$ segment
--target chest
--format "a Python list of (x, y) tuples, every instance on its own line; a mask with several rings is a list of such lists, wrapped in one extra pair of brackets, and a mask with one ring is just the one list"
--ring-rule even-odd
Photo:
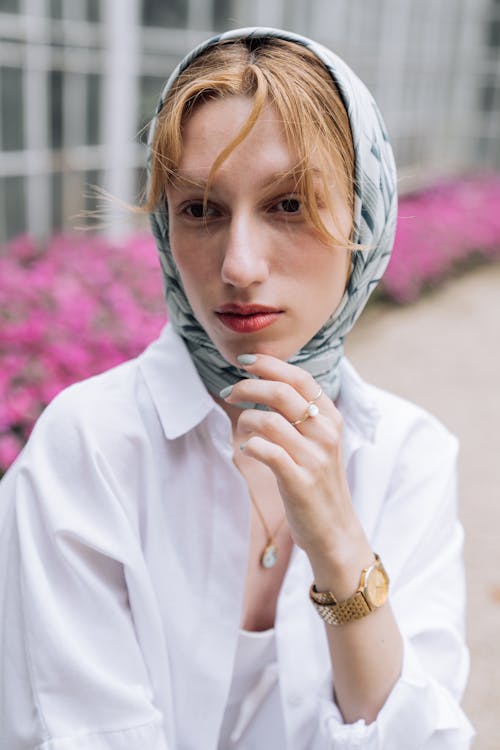
[(266, 535), (262, 535), (262, 527), (259, 516), (254, 512), (252, 516), (250, 540), (248, 552), (248, 562), (245, 582), (242, 618), (240, 627), (246, 630), (253, 631), (267, 630), (274, 627), (276, 614), (277, 601), (289, 563), (293, 547), (293, 543), (286, 527), (281, 529), (273, 541), (277, 551), (275, 564), (271, 567), (267, 568), (262, 565), (262, 558), (269, 541)]
[(288, 526), (283, 503), (274, 476), (266, 467), (247, 466), (241, 463), (238, 467), (245, 479), (251, 499), (250, 530), (241, 627), (246, 630), (261, 631), (274, 627), (278, 597), (290, 561), (293, 545)]

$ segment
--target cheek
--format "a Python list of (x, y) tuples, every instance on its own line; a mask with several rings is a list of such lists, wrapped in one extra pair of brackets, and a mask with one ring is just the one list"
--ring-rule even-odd
[(328, 288), (338, 291), (344, 291), (348, 283), (351, 272), (351, 252), (341, 248), (323, 248), (323, 250), (315, 256), (310, 254), (303, 268), (305, 274), (309, 274), (315, 277), (319, 288)]
[[(349, 252), (342, 250), (338, 250), (338, 255), (331, 264), (326, 264), (323, 268), (323, 273), (318, 274), (318, 289), (322, 289), (322, 304), (327, 312), (328, 316), (336, 311), (342, 300), (347, 287), (351, 271), (351, 256)], [(320, 298), (318, 294), (318, 303)]]
[(209, 282), (213, 275), (213, 271), (205, 265), (208, 254), (186, 238), (174, 230), (170, 232), (169, 238), (172, 256), (178, 270), (187, 299), (198, 322), (206, 327), (206, 312), (212, 306), (209, 300), (210, 288)]
[(173, 259), (183, 279), (189, 279), (196, 283), (205, 283), (211, 279), (216, 271), (216, 256), (210, 236), (205, 233), (187, 230), (183, 227), (176, 227), (175, 221), (170, 225), (169, 236), (169, 241)]
[(169, 241), (173, 259), (182, 279), (184, 286), (190, 285), (192, 281), (196, 279), (196, 269), (200, 267), (202, 259), (202, 253), (197, 253), (193, 252), (193, 243), (180, 232), (176, 232), (175, 228), (172, 228), (169, 234)]

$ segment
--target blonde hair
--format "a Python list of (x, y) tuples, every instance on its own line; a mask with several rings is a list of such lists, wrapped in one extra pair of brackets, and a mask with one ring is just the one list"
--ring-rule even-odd
[(275, 38), (222, 41), (203, 52), (180, 74), (167, 94), (157, 122), (151, 147), (150, 175), (144, 211), (153, 211), (166, 204), (166, 185), (175, 179), (181, 159), (183, 144), (183, 126), (196, 107), (209, 100), (232, 95), (244, 95), (253, 98), (253, 106), (249, 116), (237, 135), (219, 154), (211, 167), (205, 197), (217, 170), (250, 132), (266, 103), (271, 103), (278, 113), (290, 150), (297, 155), (297, 164), (293, 172), (296, 177), (298, 190), (305, 196), (305, 218), (326, 244), (340, 244), (351, 249), (356, 247), (345, 234), (333, 235), (322, 221), (315, 191), (311, 163), (313, 154), (318, 154), (317, 164), (325, 165), (321, 172), (325, 197), (336, 227), (339, 223), (331, 198), (331, 179), (333, 174), (339, 193), (352, 218), (354, 209), (354, 151), (349, 119), (336, 85), (322, 62), (302, 45)]

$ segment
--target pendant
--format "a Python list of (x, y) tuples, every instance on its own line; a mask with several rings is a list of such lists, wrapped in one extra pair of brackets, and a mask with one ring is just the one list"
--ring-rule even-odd
[(277, 561), (278, 552), (278, 548), (274, 543), (270, 543), (265, 549), (262, 555), (261, 559), (261, 563), (264, 568), (268, 569), (274, 567)]

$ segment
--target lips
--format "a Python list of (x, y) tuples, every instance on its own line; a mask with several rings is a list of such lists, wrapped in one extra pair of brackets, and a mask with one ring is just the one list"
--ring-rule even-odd
[(216, 315), (223, 325), (233, 331), (240, 333), (253, 333), (269, 326), (277, 320), (283, 311), (273, 307), (257, 304), (226, 304), (215, 310)]

